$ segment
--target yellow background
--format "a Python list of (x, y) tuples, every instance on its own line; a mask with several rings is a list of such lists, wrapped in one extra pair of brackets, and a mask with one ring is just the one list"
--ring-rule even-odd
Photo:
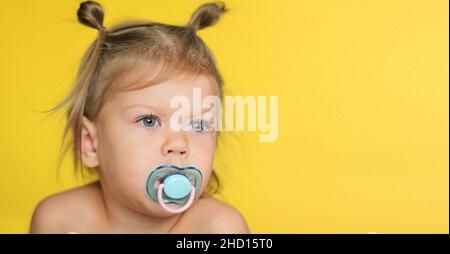
[[(219, 146), (216, 163), (225, 185), (223, 195), (217, 197), (231, 203), (244, 214), (253, 233), (449, 233), (449, 138), (448, 113), (449, 79), (448, 0), (330, 0), (298, 1), (226, 0), (230, 10), (216, 26), (198, 32), (215, 54), (226, 83), (227, 93), (237, 95), (279, 95), (279, 139), (273, 143), (258, 143), (258, 133), (225, 134)], [(65, 162), (59, 182), (56, 176), (56, 164), (63, 125), (62, 114), (50, 117), (34, 111), (47, 109), (57, 103), (68, 91), (74, 79), (79, 61), (88, 44), (98, 36), (96, 31), (76, 22), (76, 12), (80, 1), (47, 0), (43, 1), (1, 1), (0, 16), (1, 35), (0, 46), (0, 160), (0, 233), (26, 233), (34, 207), (45, 196), (82, 184), (71, 177), (70, 156)], [(129, 18), (147, 19), (174, 24), (184, 24), (203, 1), (165, 0), (103, 0), (106, 27)]]

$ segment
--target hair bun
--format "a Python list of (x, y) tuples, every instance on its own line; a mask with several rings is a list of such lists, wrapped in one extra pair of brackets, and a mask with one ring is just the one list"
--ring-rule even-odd
[(216, 2), (214, 3), (209, 3), (201, 5), (192, 15), (188, 23), (188, 26), (191, 27), (195, 30), (203, 29), (204, 28), (214, 25), (219, 19), (221, 15), (227, 11), (223, 2)]
[(81, 23), (92, 28), (102, 30), (100, 29), (104, 29), (103, 25), (104, 13), (103, 8), (99, 3), (92, 1), (86, 1), (81, 3), (77, 12), (78, 20)]

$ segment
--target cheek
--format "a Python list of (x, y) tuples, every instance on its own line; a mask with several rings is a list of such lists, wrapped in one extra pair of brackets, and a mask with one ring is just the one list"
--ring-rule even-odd
[(216, 145), (216, 140), (215, 135), (211, 134), (206, 135), (206, 134), (201, 135), (197, 134), (198, 136), (192, 138), (192, 140), (188, 143), (190, 143), (191, 157), (192, 162), (201, 164), (203, 166), (211, 164), (214, 158), (215, 149)]
[(145, 185), (145, 177), (159, 159), (157, 157), (159, 153), (158, 145), (160, 141), (156, 138), (151, 139), (142, 137), (143, 133), (138, 131), (131, 131), (124, 126), (109, 126), (109, 128), (103, 128), (99, 134), (99, 143), (100, 171), (106, 180), (111, 184), (118, 185), (124, 188), (133, 189), (140, 188)]
[(202, 172), (203, 178), (202, 191), (205, 189), (209, 181), (212, 171), (214, 160), (216, 141), (215, 135), (206, 136), (198, 137), (195, 140), (191, 141), (191, 155), (190, 157), (192, 165), (198, 167)]
[(99, 135), (99, 148), (100, 166), (103, 170), (107, 171), (111, 171), (116, 169), (122, 171), (128, 171), (124, 169), (130, 168), (134, 168), (138, 165), (134, 165), (139, 162), (139, 158), (143, 155), (140, 154), (141, 148), (139, 148), (140, 144), (131, 140), (128, 135), (118, 135), (116, 132), (106, 131), (102, 133), (104, 135)]
[(147, 177), (150, 171), (158, 165), (160, 150), (157, 145), (161, 142), (157, 138), (147, 139), (141, 137), (139, 132), (120, 133), (122, 134), (117, 136), (118, 130), (112, 131), (109, 130), (102, 133), (101, 139), (99, 139), (99, 148), (101, 155), (100, 168), (102, 184), (108, 187), (114, 197), (115, 197), (123, 203), (140, 210), (144, 212), (149, 211), (158, 210), (158, 206), (152, 202), (149, 202), (145, 187)]

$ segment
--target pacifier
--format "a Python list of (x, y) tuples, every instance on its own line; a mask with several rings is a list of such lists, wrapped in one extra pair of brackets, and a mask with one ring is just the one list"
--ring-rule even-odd
[[(188, 209), (192, 204), (196, 195), (200, 190), (202, 182), (202, 174), (200, 170), (194, 167), (187, 167), (181, 168), (166, 164), (158, 167), (151, 172), (147, 179), (146, 186), (146, 190), (149, 197), (154, 201), (159, 203), (163, 209), (171, 213), (181, 213)], [(167, 204), (175, 204), (182, 207), (176, 209), (170, 208)]]

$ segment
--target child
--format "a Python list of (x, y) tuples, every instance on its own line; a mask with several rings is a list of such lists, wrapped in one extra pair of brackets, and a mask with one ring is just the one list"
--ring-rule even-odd
[(95, 170), (100, 180), (85, 186), (50, 196), (39, 203), (33, 215), (30, 229), (32, 233), (249, 233), (245, 220), (236, 209), (214, 198), (207, 192), (218, 180), (212, 168), (218, 133), (207, 119), (193, 119), (187, 123), (189, 127), (177, 132), (171, 126), (170, 120), (176, 109), (170, 106), (171, 99), (180, 95), (192, 102), (194, 89), (201, 89), (201, 97), (222, 95), (222, 81), (211, 52), (196, 34), (197, 30), (213, 25), (226, 10), (222, 3), (204, 4), (197, 9), (186, 26), (175, 26), (152, 22), (130, 22), (108, 29), (103, 26), (103, 9), (97, 2), (87, 1), (81, 4), (77, 14), (80, 23), (99, 30), (99, 36), (89, 48), (82, 61), (75, 85), (68, 97), (55, 107), (55, 111), (68, 104), (67, 123), (64, 135), (71, 134), (75, 168), (81, 164), (81, 170)]

